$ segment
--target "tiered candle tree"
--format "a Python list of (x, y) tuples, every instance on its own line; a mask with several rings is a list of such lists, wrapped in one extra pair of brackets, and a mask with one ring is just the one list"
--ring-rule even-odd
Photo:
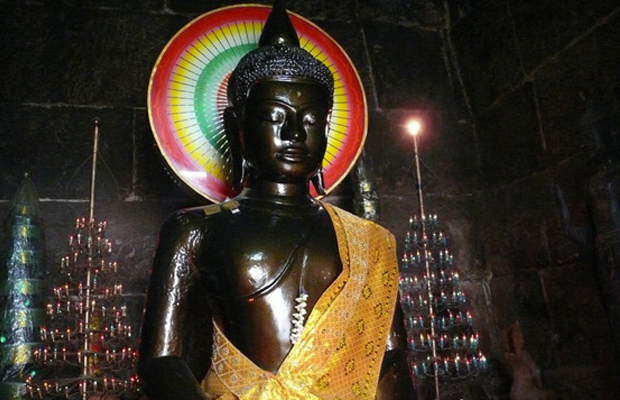
[(447, 246), (447, 236), (439, 228), (437, 215), (427, 215), (425, 211), (418, 145), (418, 137), (421, 127), (420, 121), (412, 120), (407, 127), (414, 140), (414, 158), (416, 174), (419, 214), (409, 219), (409, 228), (405, 235), (400, 269), (401, 273), (399, 285), (400, 295), (408, 337), (411, 368), (415, 384), (430, 378), (434, 381), (435, 393), (435, 400), (440, 400), (440, 384), (469, 378), (486, 369), (486, 358), (479, 350), (479, 335), (473, 331), (471, 314), (463, 308), (466, 303), (465, 293), (460, 289), (459, 275), (454, 263), (454, 258)]
[(35, 350), (33, 358), (38, 367), (35, 373), (28, 382), (26, 398), (47, 399), (128, 399), (137, 397), (139, 385), (133, 371), (137, 357), (136, 342), (132, 328), (126, 321), (127, 308), (122, 302), (122, 283), (115, 282), (118, 265), (112, 258), (112, 243), (106, 236), (107, 222), (94, 219), (94, 200), (98, 139), (98, 120), (95, 120), (95, 135), (89, 216), (76, 219), (73, 233), (68, 236), (68, 252), (60, 259), (60, 270), (65, 282), (55, 287), (46, 306), (48, 324), (40, 328), (41, 346)]
[(417, 379), (437, 378), (441, 381), (462, 380), (475, 375), (486, 368), (486, 359), (479, 349), (479, 334), (472, 329), (472, 314), (464, 309), (467, 300), (465, 293), (461, 290), (458, 271), (454, 264), (454, 257), (450, 252), (447, 245), (447, 236), (440, 230), (437, 215), (427, 215), (420, 219), (416, 216), (410, 218), (409, 229), (405, 235), (400, 268), (401, 272), (400, 281), (401, 302), (405, 316), (405, 323), (408, 334), (408, 346), (410, 351), (412, 371)]

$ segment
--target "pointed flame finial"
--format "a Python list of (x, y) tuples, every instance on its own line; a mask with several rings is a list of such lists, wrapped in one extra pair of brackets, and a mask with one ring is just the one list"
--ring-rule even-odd
[(259, 47), (281, 44), (296, 47), (300, 47), (299, 39), (285, 8), (284, 8), (279, 0), (276, 0), (273, 6), (269, 16), (264, 25), (263, 30), (258, 43)]

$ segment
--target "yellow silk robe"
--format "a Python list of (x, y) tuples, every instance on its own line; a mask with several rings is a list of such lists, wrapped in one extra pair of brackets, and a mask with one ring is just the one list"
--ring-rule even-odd
[(331, 399), (374, 399), (378, 382), (380, 369), (396, 303), (398, 287), (396, 254), (394, 237), (386, 229), (325, 203), (334, 225), (344, 271), (322, 295), (311, 312), (305, 325), (301, 339), (292, 348), (276, 374), (265, 371), (257, 366), (230, 343), (218, 326), (214, 323), (214, 342), (211, 368), (202, 383), (208, 398), (224, 400), (243, 399), (271, 400), (280, 399), (294, 400)]

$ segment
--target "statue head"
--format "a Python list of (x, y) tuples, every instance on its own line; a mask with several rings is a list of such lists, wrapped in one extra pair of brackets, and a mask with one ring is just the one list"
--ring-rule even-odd
[(227, 93), (230, 106), (238, 109), (242, 109), (251, 86), (263, 78), (289, 80), (299, 78), (305, 78), (324, 86), (330, 94), (330, 109), (333, 103), (334, 80), (330, 70), (321, 62), (315, 58), (308, 52), (300, 47), (299, 40), (285, 9), (276, 1), (266, 22), (258, 44), (258, 48), (248, 53), (242, 58), (229, 78)]
[[(319, 194), (324, 194), (320, 170), (327, 142), (327, 130), (329, 113), (333, 104), (334, 78), (325, 65), (299, 46), (299, 39), (285, 10), (276, 1), (261, 35), (258, 48), (252, 51), (242, 58), (231, 75), (228, 84), (229, 107), (225, 111), (226, 128), (234, 162), (235, 186), (242, 186), (245, 173), (258, 174), (283, 181), (310, 178)], [(275, 142), (305, 142), (294, 146), (289, 144), (288, 155), (282, 158), (283, 164), (277, 167)], [(303, 162), (295, 162), (295, 151), (306, 152)], [(239, 164), (242, 158), (245, 162), (245, 168)], [(267, 161), (271, 156), (273, 163)]]

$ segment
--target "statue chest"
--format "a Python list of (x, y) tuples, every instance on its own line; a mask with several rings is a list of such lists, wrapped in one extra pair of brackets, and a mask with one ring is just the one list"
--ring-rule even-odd
[(247, 213), (246, 216), (236, 215), (221, 224), (211, 227), (197, 258), (200, 275), (209, 293), (212, 315), (232, 343), (245, 355), (263, 369), (275, 372), (291, 349), (297, 300), (303, 292), (307, 295), (304, 322), (322, 295), (343, 270), (337, 240), (330, 217), (325, 213), (316, 218), (305, 219)]
[[(209, 291), (217, 298), (232, 300), (250, 301), (272, 296), (277, 292), (291, 293), (293, 298), (302, 290), (309, 292), (323, 292), (335, 279), (342, 269), (336, 237), (329, 217), (325, 215), (319, 218), (307, 220), (294, 218), (271, 217), (267, 218), (243, 218), (231, 219), (225, 226), (213, 229), (201, 251), (201, 274), (208, 283)], [(276, 295), (282, 297), (282, 293)]]

